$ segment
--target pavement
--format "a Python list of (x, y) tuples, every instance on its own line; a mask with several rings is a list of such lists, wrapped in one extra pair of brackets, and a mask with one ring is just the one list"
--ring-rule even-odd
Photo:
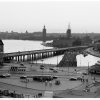
[[(38, 93), (42, 93), (44, 96), (44, 92), (47, 91), (53, 91), (54, 95), (55, 94), (61, 93), (60, 94), (62, 93), (60, 92), (67, 91), (70, 89), (76, 91), (74, 90), (78, 91), (82, 91), (85, 88), (86, 84), (87, 83), (82, 84), (84, 83), (80, 81), (70, 81), (69, 79), (72, 77), (82, 77), (83, 75), (82, 73), (85, 72), (87, 72), (87, 68), (85, 67), (76, 67), (58, 68), (58, 73), (55, 73), (51, 71), (49, 71), (47, 70), (51, 67), (54, 67), (54, 64), (53, 66), (51, 65), (45, 65), (44, 64), (45, 68), (44, 70), (40, 70), (40, 65), (42, 64), (36, 64), (24, 63), (24, 64), (27, 68), (27, 72), (24, 74), (12, 74), (11, 77), (7, 78), (0, 78), (0, 89), (6, 89), (12, 91), (16, 91), (14, 92), (22, 94), (32, 97), (36, 96)], [(56, 76), (60, 76), (58, 77), (58, 81), (59, 79), (61, 83), (59, 86), (55, 85), (55, 80), (51, 81), (52, 85), (51, 86), (49, 81), (47, 84), (47, 87), (44, 82), (37, 82), (32, 80), (32, 78), (29, 78), (29, 82), (27, 83), (24, 81), (20, 80), (20, 76), (25, 75), (43, 75), (43, 74), (47, 75), (47, 74)], [(4, 64), (4, 67), (0, 69), (0, 73), (5, 73), (9, 72), (9, 68), (11, 65), (15, 65), (14, 63), (10, 63), (8, 64)], [(84, 75), (84, 80), (88, 78), (89, 82), (90, 85), (93, 81), (93, 78), (92, 80), (91, 75)], [(92, 93), (95, 92), (98, 88), (97, 89), (92, 87), (91, 89), (91, 93), (89, 95), (91, 94), (93, 97)], [(100, 81), (100, 80), (99, 76), (96, 76), (96, 80), (99, 81)], [(68, 92), (64, 93), (66, 94)], [(16, 64), (18, 64), (17, 62)], [(93, 75), (92, 77), (94, 77)], [(94, 89), (95, 91), (93, 91)], [(90, 95), (89, 97), (91, 97)]]

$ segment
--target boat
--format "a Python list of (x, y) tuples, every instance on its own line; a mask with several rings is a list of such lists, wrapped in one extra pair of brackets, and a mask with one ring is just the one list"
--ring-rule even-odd
[(100, 74), (100, 61), (98, 61), (94, 64), (96, 65), (92, 65), (89, 69), (89, 72), (93, 74)]

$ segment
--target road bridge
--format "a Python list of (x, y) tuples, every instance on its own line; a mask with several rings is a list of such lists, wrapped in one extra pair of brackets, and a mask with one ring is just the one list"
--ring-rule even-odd
[(20, 62), (18, 61), (24, 61), (22, 62), (27, 61), (32, 61), (40, 59), (42, 59), (50, 57), (64, 54), (65, 51), (72, 52), (84, 50), (85, 49), (90, 47), (88, 46), (76, 46), (74, 47), (60, 48), (47, 49), (37, 50), (28, 51), (16, 52), (8, 53), (4, 53), (3, 58), (4, 62), (16, 61)]

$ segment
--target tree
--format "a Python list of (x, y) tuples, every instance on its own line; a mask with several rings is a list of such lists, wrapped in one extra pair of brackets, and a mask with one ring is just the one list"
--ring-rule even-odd
[(81, 45), (82, 42), (80, 38), (77, 38), (73, 41), (72, 46), (77, 46)]

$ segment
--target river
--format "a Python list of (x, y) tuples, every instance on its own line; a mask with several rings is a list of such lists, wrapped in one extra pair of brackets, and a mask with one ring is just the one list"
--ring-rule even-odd
[[(51, 47), (46, 47), (42, 45), (41, 46), (42, 41), (36, 41), (22, 40), (3, 40), (4, 46), (4, 52), (6, 53), (13, 52), (24, 51), (33, 50), (48, 49), (53, 48)], [(84, 56), (80, 54), (81, 55), (77, 55), (76, 57), (77, 61), (77, 65), (78, 67), (85, 66), (89, 66), (94, 65), (99, 59), (100, 61), (100, 58), (92, 56), (93, 55), (89, 55), (85, 57)], [(62, 54), (61, 56), (48, 58), (43, 60), (43, 63), (48, 64), (55, 64), (59, 63), (63, 56)], [(42, 61), (40, 60), (38, 61), (36, 62), (38, 63), (42, 63)]]

